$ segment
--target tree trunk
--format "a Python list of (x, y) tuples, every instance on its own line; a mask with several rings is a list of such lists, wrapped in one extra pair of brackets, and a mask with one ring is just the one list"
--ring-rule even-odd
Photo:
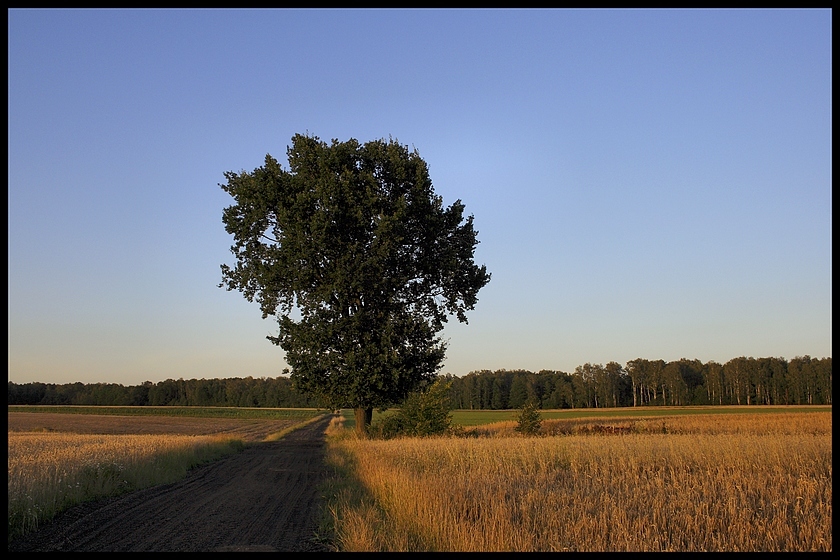
[(355, 430), (357, 435), (362, 436), (367, 436), (368, 428), (371, 423), (373, 408), (354, 408), (355, 424)]

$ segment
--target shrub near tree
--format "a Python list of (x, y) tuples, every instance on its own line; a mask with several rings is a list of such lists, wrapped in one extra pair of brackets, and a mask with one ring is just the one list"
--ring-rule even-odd
[(424, 436), (439, 435), (452, 431), (452, 418), (450, 410), (449, 393), (452, 382), (443, 378), (439, 378), (424, 390), (410, 394), (399, 410), (385, 416), (371, 427), (371, 434), (383, 438), (391, 438), (401, 436)]

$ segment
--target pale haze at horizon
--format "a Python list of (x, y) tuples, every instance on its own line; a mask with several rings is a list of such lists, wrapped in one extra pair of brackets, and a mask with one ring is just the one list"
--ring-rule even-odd
[(261, 320), (259, 306), (219, 287), (221, 263), (234, 264), (220, 212), (233, 201), (219, 187), (225, 171), (252, 171), (270, 154), (286, 165), (286, 148), (296, 132), (331, 140), (393, 138), (414, 149), (428, 162), (434, 187), (447, 205), (461, 198), (479, 233), (476, 260), (493, 274), (466, 326), (453, 317), (442, 334), (449, 347), (441, 373), (510, 369), (573, 371), (579, 365), (638, 359), (725, 361), (737, 357), (831, 357), (831, 11), (816, 10), (8, 10), (9, 382), (138, 384), (179, 378), (276, 377), (286, 368), (282, 350), (264, 338), (277, 332), (274, 319)]

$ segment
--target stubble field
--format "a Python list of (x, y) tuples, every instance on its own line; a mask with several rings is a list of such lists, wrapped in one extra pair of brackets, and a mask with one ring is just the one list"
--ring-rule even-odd
[[(328, 483), (319, 490), (327, 502), (323, 513), (329, 518), (330, 546), (335, 551), (832, 551), (832, 407), (729, 409), (719, 411), (690, 409), (638, 411), (605, 410), (544, 413), (540, 437), (524, 437), (515, 431), (516, 423), (482, 411), (454, 411), (464, 428), (461, 437), (405, 438), (385, 441), (356, 438), (337, 416), (328, 432)], [(297, 418), (277, 419), (90, 415), (59, 413), (9, 413), (9, 536), (32, 530), (69, 504), (179, 479), (192, 467), (229, 455), (317, 415), (312, 410)]]

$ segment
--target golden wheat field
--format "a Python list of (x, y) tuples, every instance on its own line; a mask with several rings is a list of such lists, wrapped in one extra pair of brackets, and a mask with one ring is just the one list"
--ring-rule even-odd
[(184, 476), (190, 467), (237, 451), (245, 444), (275, 438), (301, 422), (300, 418), (278, 419), (251, 419), (187, 418), (160, 416), (112, 416), (91, 414), (8, 412), (8, 535), (10, 539), (35, 528), (68, 506), (87, 500), (174, 481)]
[(196, 436), (172, 434), (137, 435), (104, 435), (44, 432), (8, 432), (8, 539), (33, 529), (68, 506), (93, 498), (112, 495), (127, 491), (170, 482), (181, 478), (191, 466), (229, 454), (241, 449), (242, 441), (226, 435), (206, 435)]
[(330, 506), (340, 551), (830, 551), (832, 547), (832, 456), (831, 411), (814, 413), (680, 416), (650, 419), (597, 421), (543, 420), (543, 437), (522, 437), (513, 432), (514, 421), (479, 428), (472, 438), (410, 438), (390, 440), (366, 440), (346, 435), (330, 437), (330, 461), (345, 478)]

